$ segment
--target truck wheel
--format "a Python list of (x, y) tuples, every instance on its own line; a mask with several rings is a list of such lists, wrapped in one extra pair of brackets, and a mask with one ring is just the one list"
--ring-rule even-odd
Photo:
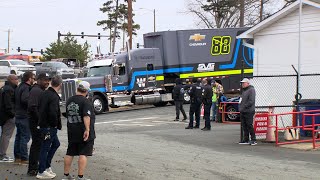
[(153, 104), (153, 105), (157, 107), (161, 107), (166, 106), (168, 102), (160, 102)]
[(188, 93), (186, 92), (185, 91), (184, 98), (184, 102), (185, 104), (189, 104), (190, 102), (190, 97)]
[(99, 114), (103, 113), (103, 112), (105, 108), (105, 104), (102, 98), (98, 95), (94, 95), (93, 98), (93, 103), (95, 114)]
[(10, 73), (11, 74), (16, 75), (16, 73), (13, 69)]
[(226, 112), (228, 112), (226, 115), (226, 120), (229, 121), (239, 121), (240, 119), (239, 114), (233, 114), (230, 112), (237, 112), (236, 108), (232, 106), (228, 106), (226, 110)]

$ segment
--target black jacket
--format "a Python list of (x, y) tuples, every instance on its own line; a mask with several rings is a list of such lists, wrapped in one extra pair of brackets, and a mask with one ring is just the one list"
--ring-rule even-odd
[(181, 84), (177, 84), (174, 88), (172, 94), (174, 102), (175, 101), (184, 101), (184, 86)]
[(60, 130), (61, 130), (62, 127), (61, 122), (61, 115), (59, 101), (60, 103), (60, 98), (56, 91), (53, 88), (49, 87), (47, 91), (46, 89), (42, 94), (39, 100), (39, 124), (40, 128), (50, 128), (48, 127), (56, 128)]
[(2, 95), (1, 99), (0, 116), (1, 119), (3, 124), (8, 120), (15, 117), (15, 98), (14, 96), (16, 87), (18, 86), (7, 81), (6, 81), (4, 86), (3, 87)]
[(212, 97), (213, 95), (212, 86), (208, 84), (204, 86), (203, 89), (204, 89), (203, 94), (203, 104), (212, 104)]
[(28, 103), (28, 113), (29, 117), (31, 120), (31, 122), (37, 125), (39, 120), (39, 111), (38, 113), (39, 100), (41, 96), (44, 91), (44, 89), (41, 89), (39, 85), (37, 84), (35, 84), (30, 91), (30, 93)]
[(241, 97), (241, 101), (239, 107), (239, 111), (241, 112), (254, 113), (255, 111), (255, 101), (256, 93), (254, 87), (250, 85), (246, 88), (244, 88)]
[(28, 118), (27, 112), (28, 106), (28, 100), (31, 86), (28, 84), (23, 82), (19, 84), (19, 85), (15, 90), (15, 104), (16, 116), (18, 116), (24, 118)]
[(203, 89), (200, 85), (199, 83), (194, 83), (196, 84), (192, 84), (189, 91), (188, 91), (190, 96), (191, 102), (190, 100), (191, 104), (201, 104), (202, 102), (202, 93)]

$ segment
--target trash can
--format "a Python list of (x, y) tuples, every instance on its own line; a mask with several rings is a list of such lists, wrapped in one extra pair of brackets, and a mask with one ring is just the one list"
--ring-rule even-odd
[[(306, 111), (315, 110), (319, 110), (319, 112), (315, 112), (320, 114), (320, 99), (303, 99), (299, 101), (299, 107), (300, 111)], [(300, 135), (302, 136), (306, 136), (311, 137), (312, 135), (312, 131), (308, 131), (301, 129), (300, 130)], [(312, 123), (312, 117), (310, 116), (306, 116), (305, 121), (305, 125), (311, 125)], [(302, 125), (303, 115), (304, 114), (300, 114), (299, 117), (299, 125)], [(316, 124), (320, 124), (320, 116), (316, 116), (315, 118), (315, 122)], [(314, 113), (306, 113), (309, 114), (316, 114)], [(314, 128), (318, 129), (318, 127), (316, 127)]]

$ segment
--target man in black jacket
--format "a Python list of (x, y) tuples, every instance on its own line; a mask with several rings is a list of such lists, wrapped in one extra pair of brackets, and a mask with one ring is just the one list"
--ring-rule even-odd
[(13, 158), (7, 156), (6, 154), (10, 140), (14, 131), (15, 126), (15, 122), (14, 118), (15, 114), (15, 108), (14, 106), (15, 102), (14, 96), (14, 92), (19, 82), (18, 79), (19, 78), (15, 75), (9, 75), (5, 84), (2, 88), (1, 100), (0, 105), (1, 105), (0, 110), (0, 118), (1, 120), (0, 125), (2, 128), (0, 142), (0, 162), (12, 162)]
[(48, 76), (44, 73), (38, 75), (37, 80), (37, 84), (33, 85), (32, 89), (30, 90), (30, 94), (28, 102), (28, 111), (30, 127), (32, 142), (30, 150), (29, 157), (28, 175), (32, 176), (36, 176), (38, 171), (38, 166), (40, 150), (42, 142), (41, 132), (40, 131), (37, 127), (38, 127), (39, 117), (38, 107), (39, 101), (39, 97), (43, 94), (44, 90), (48, 88), (50, 80)]
[[(255, 97), (256, 95), (254, 87), (250, 85), (250, 83), (249, 79), (245, 78), (241, 81), (241, 82), (243, 90), (240, 100), (239, 110), (240, 112), (240, 119), (242, 127), (244, 133), (244, 137), (243, 141), (239, 142), (239, 144), (246, 144), (255, 145), (257, 144), (256, 139), (256, 138), (253, 126), (253, 119), (255, 112)], [(249, 141), (249, 133), (251, 137), (251, 141)]]
[(202, 81), (203, 85), (203, 99), (204, 111), (205, 127), (202, 129), (200, 130), (206, 131), (210, 131), (211, 129), (210, 116), (210, 112), (212, 104), (212, 99), (213, 93), (211, 83), (210, 81), (209, 83), (207, 79), (205, 79)]
[(173, 90), (172, 95), (175, 103), (176, 111), (176, 119), (173, 121), (179, 121), (179, 119), (180, 111), (181, 111), (184, 117), (183, 120), (184, 122), (187, 118), (187, 116), (183, 108), (184, 98), (184, 87), (180, 78), (177, 78), (176, 81), (176, 85)]
[(16, 89), (15, 92), (15, 108), (16, 112), (15, 117), (15, 122), (17, 130), (16, 129), (16, 134), (14, 146), (14, 151), (15, 163), (20, 164), (28, 164), (28, 150), (27, 145), (30, 139), (30, 134), (29, 121), (27, 112), (28, 106), (28, 101), (30, 89), (33, 84), (35, 80), (35, 75), (31, 72), (27, 72), (23, 74), (22, 81)]
[[(202, 100), (202, 93), (203, 89), (200, 85), (201, 80), (196, 79), (198, 78), (193, 78), (192, 82), (194, 83), (191, 86), (189, 92), (188, 90), (190, 97), (190, 103), (189, 118), (190, 118), (189, 125), (184, 129), (188, 129), (199, 128), (200, 124), (200, 115)], [(196, 124), (193, 128), (194, 119), (194, 115), (195, 113)]]
[(57, 175), (52, 172), (51, 165), (52, 158), (53, 158), (56, 151), (60, 147), (60, 142), (57, 135), (57, 130), (61, 130), (62, 127), (61, 122), (61, 115), (59, 101), (60, 103), (60, 97), (57, 92), (61, 89), (62, 82), (62, 78), (59, 76), (54, 76), (51, 80), (51, 87), (44, 91), (41, 96), (39, 100), (39, 122), (40, 130), (42, 134), (43, 140), (40, 152), (39, 161), (39, 166), (38, 173), (36, 177), (39, 179), (49, 179), (53, 178)]

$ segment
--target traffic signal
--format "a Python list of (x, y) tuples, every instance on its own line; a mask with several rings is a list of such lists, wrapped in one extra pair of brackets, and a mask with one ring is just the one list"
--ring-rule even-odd
[(137, 43), (137, 48), (139, 48), (139, 43)]
[(17, 50), (19, 53), (21, 50), (19, 46)]
[(33, 48), (31, 48), (30, 52), (33, 53)]
[(100, 33), (98, 33), (98, 39), (100, 39)]
[(41, 48), (40, 53), (43, 54), (43, 49), (42, 50)]
[(84, 38), (84, 32), (81, 32), (81, 36), (82, 34), (81, 38)]

